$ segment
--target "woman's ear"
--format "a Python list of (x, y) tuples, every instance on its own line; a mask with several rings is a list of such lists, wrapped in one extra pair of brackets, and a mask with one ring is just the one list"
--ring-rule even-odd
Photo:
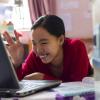
[(60, 45), (63, 45), (64, 41), (64, 35), (61, 35), (59, 38)]

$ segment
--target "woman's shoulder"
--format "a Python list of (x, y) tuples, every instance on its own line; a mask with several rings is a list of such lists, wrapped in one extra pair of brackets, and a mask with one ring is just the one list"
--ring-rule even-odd
[(64, 52), (66, 55), (69, 55), (69, 57), (73, 57), (76, 58), (76, 56), (86, 54), (86, 48), (84, 43), (79, 39), (72, 39), (66, 38), (68, 39), (65, 39)]
[(67, 45), (73, 47), (84, 47), (85, 46), (83, 42), (79, 39), (77, 39), (65, 38), (65, 45)]

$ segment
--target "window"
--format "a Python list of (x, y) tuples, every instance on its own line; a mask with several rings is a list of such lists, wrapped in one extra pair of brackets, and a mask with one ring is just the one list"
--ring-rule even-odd
[(12, 17), (12, 21), (14, 24), (15, 29), (19, 29), (23, 30), (26, 29), (24, 30), (30, 29), (32, 25), (31, 22), (29, 11), (28, 4), (28, 0), (26, 0), (21, 4), (23, 5), (18, 6), (20, 5), (14, 5), (13, 8)]

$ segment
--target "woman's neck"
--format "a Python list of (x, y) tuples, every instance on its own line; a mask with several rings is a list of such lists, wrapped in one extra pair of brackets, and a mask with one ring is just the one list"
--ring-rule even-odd
[(52, 65), (59, 68), (59, 67), (63, 65), (63, 49), (61, 49), (56, 57), (51, 64)]
[(63, 71), (63, 48), (59, 53), (58, 57), (52, 62), (54, 63), (52, 63), (50, 68), (53, 75), (57, 77), (60, 77)]

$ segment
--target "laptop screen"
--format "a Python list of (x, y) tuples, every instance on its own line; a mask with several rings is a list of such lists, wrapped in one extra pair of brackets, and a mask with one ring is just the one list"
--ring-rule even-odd
[(5, 45), (3, 42), (1, 35), (0, 38), (0, 90), (13, 89), (18, 89), (19, 87), (18, 80), (15, 73), (13, 66), (9, 58), (6, 50)]

